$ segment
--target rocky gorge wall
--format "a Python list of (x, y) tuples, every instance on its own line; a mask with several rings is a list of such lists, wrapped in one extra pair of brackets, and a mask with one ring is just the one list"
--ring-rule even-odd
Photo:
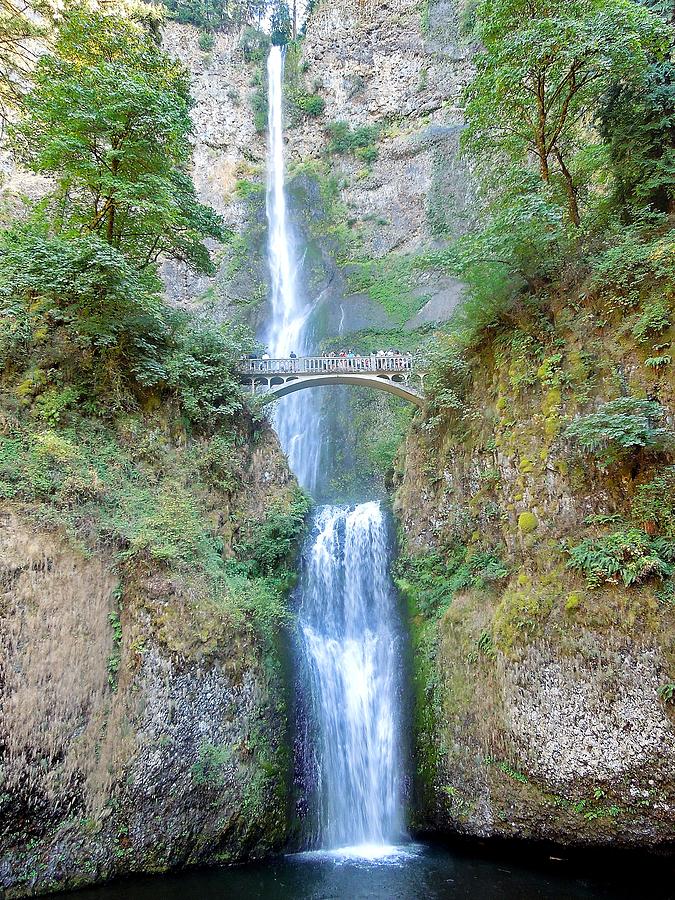
[[(499, 328), (468, 356), (470, 375), (456, 384), (461, 403), (452, 411), (430, 411), (417, 418), (399, 460), (395, 506), (403, 532), (399, 584), (410, 605), (415, 654), (417, 785), (415, 826), (425, 832), (554, 840), (566, 844), (672, 847), (675, 837), (675, 713), (668, 688), (675, 674), (675, 611), (667, 535), (672, 535), (672, 454), (635, 452), (609, 464), (582, 452), (565, 434), (566, 425), (580, 414), (601, 410), (618, 395), (646, 396), (660, 405), (672, 430), (675, 386), (669, 366), (656, 370), (644, 364), (652, 349), (625, 336), (635, 319), (596, 316), (588, 299), (560, 297), (549, 325), (522, 315), (519, 322)], [(572, 568), (574, 548), (583, 548), (582, 568)], [(662, 346), (672, 338), (672, 327), (653, 337)]]
[[(224, 583), (198, 563), (199, 543), (214, 540), (227, 558), (244, 542), (249, 549), (271, 513), (281, 516), (295, 497), (295, 485), (272, 434), (266, 430), (240, 444), (235, 458), (228, 456), (239, 486), (226, 485), (222, 471), (211, 482), (196, 473), (189, 448), (160, 440), (146, 421), (143, 451), (137, 445), (137, 474), (122, 505), (111, 496), (113, 516), (123, 518), (125, 503), (139, 504), (132, 516), (140, 531), (133, 547), (111, 534), (91, 542), (94, 502), (103, 506), (113, 487), (90, 468), (88, 513), (82, 513), (81, 484), (78, 532), (52, 522), (62, 514), (59, 490), (48, 507), (4, 499), (0, 513), (0, 896), (17, 897), (100, 882), (134, 872), (156, 872), (198, 864), (229, 863), (259, 857), (281, 847), (286, 840), (289, 767), (286, 708), (285, 643), (278, 614), (260, 599), (266, 584), (235, 574)], [(160, 491), (144, 512), (144, 476)], [(155, 466), (148, 463), (148, 435), (154, 435)], [(200, 455), (208, 459), (217, 447), (201, 443)], [(66, 474), (64, 490), (74, 490), (74, 476)], [(64, 466), (67, 439), (62, 435), (59, 445)]]

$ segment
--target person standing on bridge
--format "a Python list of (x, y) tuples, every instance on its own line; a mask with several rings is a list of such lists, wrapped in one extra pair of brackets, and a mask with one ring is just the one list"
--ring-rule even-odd
[(269, 351), (265, 350), (262, 355), (261, 360), (262, 358), (261, 371), (269, 371), (269, 366), (270, 356)]
[(289, 355), (291, 362), (291, 372), (298, 372), (297, 358), (297, 354), (292, 350)]

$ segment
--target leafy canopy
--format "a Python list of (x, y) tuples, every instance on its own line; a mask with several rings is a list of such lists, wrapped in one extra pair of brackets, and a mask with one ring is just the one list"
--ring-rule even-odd
[(42, 57), (34, 75), (34, 88), (24, 100), (24, 116), (16, 131), (24, 160), (33, 170), (53, 177), (57, 185), (50, 199), (50, 209), (59, 229), (99, 235), (110, 245), (122, 251), (137, 268), (149, 266), (163, 254), (180, 259), (198, 271), (210, 273), (213, 269), (203, 238), (225, 238), (220, 219), (211, 209), (199, 203), (187, 171), (190, 159), (189, 81), (185, 69), (162, 52), (145, 32), (131, 21), (78, 7), (63, 22), (52, 53)]
[[(31, 46), (31, 39), (41, 36), (43, 29), (26, 15), (27, 7), (24, 3), (13, 0), (0, 0), (0, 121), (7, 121), (8, 110), (19, 103), (22, 93), (22, 81), (35, 63), (36, 55)], [(42, 4), (38, 2), (32, 5), (37, 10), (42, 10)]]
[[(139, 271), (115, 248), (93, 233), (78, 236), (50, 233), (46, 224), (33, 221), (0, 235), (0, 362), (8, 379), (23, 380), (19, 393), (28, 403), (35, 398), (35, 408), (44, 419), (59, 421), (65, 409), (82, 395), (93, 412), (102, 400), (108, 409), (127, 405), (151, 391), (175, 403), (190, 423), (204, 432), (229, 422), (242, 406), (241, 392), (234, 373), (239, 356), (251, 348), (253, 339), (243, 329), (220, 325), (165, 307), (161, 295), (161, 285), (153, 267)], [(25, 377), (27, 367), (40, 374), (35, 384)]]
[(670, 30), (659, 17), (629, 0), (483, 0), (477, 11), (477, 36), (485, 49), (476, 58), (477, 75), (467, 89), (467, 129), (465, 144), (492, 166), (495, 154), (524, 167), (530, 153), (537, 161), (540, 179), (553, 190), (562, 188), (572, 224), (580, 225), (578, 187), (573, 173), (575, 158), (590, 140), (587, 129), (600, 96), (617, 80), (627, 83), (639, 81), (648, 64), (649, 54), (665, 54)]
[(249, 24), (256, 23), (259, 27), (265, 15), (269, 0), (162, 0), (163, 4), (178, 22), (192, 24), (209, 31), (222, 30), (234, 25)]

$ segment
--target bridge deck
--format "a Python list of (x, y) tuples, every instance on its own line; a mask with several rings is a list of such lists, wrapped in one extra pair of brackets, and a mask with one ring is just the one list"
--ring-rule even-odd
[(414, 368), (414, 360), (412, 356), (403, 354), (396, 356), (379, 356), (375, 355), (348, 357), (303, 357), (278, 359), (248, 358), (240, 360), (239, 375), (277, 375), (300, 374), (305, 375), (324, 374), (330, 372), (365, 372), (375, 374), (401, 372), (412, 372)]

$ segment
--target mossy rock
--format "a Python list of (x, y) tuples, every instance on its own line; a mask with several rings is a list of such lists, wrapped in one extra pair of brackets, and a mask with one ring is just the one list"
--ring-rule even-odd
[(539, 523), (537, 517), (530, 511), (523, 511), (518, 518), (518, 529), (522, 535), (527, 535), (533, 532), (537, 529)]

